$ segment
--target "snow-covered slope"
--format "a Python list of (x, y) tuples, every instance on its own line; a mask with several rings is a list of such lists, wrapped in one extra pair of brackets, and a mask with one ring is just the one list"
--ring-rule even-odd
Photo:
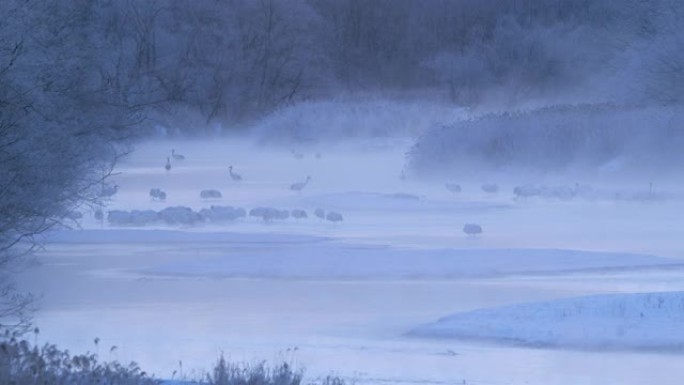
[(517, 344), (550, 347), (564, 347), (598, 349), (629, 349), (684, 350), (684, 296), (684, 292), (651, 293), (603, 295), (563, 299), (546, 302), (521, 304), (497, 308), (485, 309), (451, 315), (432, 323), (420, 326), (410, 331), (409, 335), (423, 337), (465, 339), (480, 339)]

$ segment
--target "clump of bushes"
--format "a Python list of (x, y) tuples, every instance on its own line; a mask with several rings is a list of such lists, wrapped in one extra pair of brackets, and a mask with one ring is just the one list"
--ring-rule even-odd
[[(270, 365), (263, 361), (257, 363), (252, 365), (246, 364), (238, 364), (227, 362), (222, 355), (215, 365), (211, 374), (207, 375), (206, 382), (200, 385), (301, 385), (303, 378), (303, 370), (298, 368), (293, 368), (292, 365), (285, 362), (275, 365)], [(323, 378), (307, 384), (309, 385), (346, 385), (346, 381), (339, 377), (330, 375)]]
[(207, 376), (207, 385), (300, 385), (302, 381), (303, 373), (302, 369), (294, 369), (287, 363), (271, 366), (264, 361), (262, 361), (254, 365), (241, 365), (227, 362), (222, 355), (215, 365), (211, 374)]
[(99, 362), (96, 354), (89, 353), (78, 355), (71, 355), (68, 351), (60, 349), (54, 345), (46, 344), (41, 347), (32, 344), (18, 335), (8, 331), (0, 341), (0, 384), (15, 385), (157, 385), (161, 382), (151, 378), (134, 362), (124, 366), (118, 362)]
[[(41, 347), (31, 343), (20, 333), (6, 331), (0, 338), (0, 384), (5, 385), (163, 385), (164, 381), (151, 377), (134, 362), (125, 365), (116, 361), (108, 362), (100, 362), (97, 355), (92, 353), (74, 355), (51, 344), (46, 344)], [(253, 364), (239, 364), (227, 362), (222, 355), (214, 366), (212, 371), (199, 381), (188, 381), (182, 379), (181, 383), (191, 385), (302, 385), (303, 370), (285, 362), (271, 366), (264, 361)], [(309, 385), (346, 385), (345, 380), (335, 376), (329, 376), (307, 384)], [(95, 339), (96, 345), (100, 339)], [(36, 327), (35, 334), (39, 333)]]

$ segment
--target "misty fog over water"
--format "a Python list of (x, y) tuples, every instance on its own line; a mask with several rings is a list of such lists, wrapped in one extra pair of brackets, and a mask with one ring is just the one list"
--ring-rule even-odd
[[(682, 370), (684, 278), (681, 212), (684, 207), (684, 28), (684, 5), (675, 0), (565, 1), (373, 0), (76, 1), (67, 4), (12, 0), (1, 3), (0, 44), (0, 331), (25, 331), (0, 342), (16, 348), (52, 343), (75, 354), (91, 352), (101, 361), (135, 362), (153, 379), (223, 385), (212, 373), (220, 356), (234, 363), (282, 362), (304, 371), (303, 383), (318, 383), (330, 375), (344, 383), (587, 384), (677, 384)], [(0, 353), (0, 381), (56, 381), (73, 369), (45, 369), (53, 378), (21, 369), (20, 353)]]

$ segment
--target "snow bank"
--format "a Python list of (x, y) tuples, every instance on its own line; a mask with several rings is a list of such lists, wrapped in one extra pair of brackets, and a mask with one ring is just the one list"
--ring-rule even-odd
[(445, 176), (453, 176), (454, 172), (468, 172), (474, 169), (486, 169), (499, 171), (516, 170), (546, 171), (569, 170), (590, 170), (599, 175), (623, 174), (638, 171), (645, 172), (676, 170), (684, 163), (684, 131), (680, 124), (684, 119), (684, 109), (675, 107), (628, 108), (607, 105), (551, 106), (550, 107), (524, 112), (493, 114), (470, 120), (461, 120), (445, 126), (431, 128), (417, 142), (409, 153), (409, 167), (415, 172)]
[(531, 303), (479, 310), (451, 315), (432, 323), (420, 326), (409, 332), (411, 336), (436, 338), (481, 339), (534, 346), (603, 349), (629, 349), (684, 350), (684, 301), (684, 292), (651, 293), (604, 295), (563, 299), (547, 302)]

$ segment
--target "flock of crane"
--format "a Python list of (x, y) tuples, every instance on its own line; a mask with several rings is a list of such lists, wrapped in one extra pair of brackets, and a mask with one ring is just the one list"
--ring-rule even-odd
[[(196, 213), (185, 207), (166, 208), (155, 215), (151, 210), (130, 212), (120, 211), (112, 212), (109, 218), (112, 223), (121, 225), (130, 224), (139, 224), (161, 220), (169, 224), (191, 224), (201, 220), (213, 221), (242, 218), (247, 216), (260, 218), (265, 221), (282, 220), (291, 217), (297, 219), (309, 218), (307, 212), (301, 209), (295, 209), (290, 211), (267, 207), (258, 207), (251, 209), (248, 214), (244, 209), (235, 209), (230, 206), (212, 206), (208, 209), (204, 209)], [(315, 217), (335, 223), (343, 221), (343, 215), (334, 211), (327, 212), (318, 207), (314, 212)], [(185, 161), (186, 157), (172, 149), (171, 156), (167, 157), (164, 167), (168, 173), (172, 168), (172, 160), (177, 162)], [(482, 234), (482, 228), (479, 224), (468, 223), (463, 228), (463, 232), (470, 236)], [(296, 182), (288, 186), (291, 191), (302, 192), (311, 181), (311, 177), (307, 176), (304, 181)], [(201, 199), (219, 199), (223, 196), (219, 190), (201, 190), (200, 195)], [(167, 193), (158, 188), (154, 188), (148, 193), (153, 200), (162, 201), (166, 199)], [(243, 177), (235, 171), (233, 165), (229, 165), (228, 174), (232, 181), (237, 182), (243, 181)], [(452, 193), (458, 193), (462, 191), (461, 186), (453, 183), (448, 183), (444, 186)], [(487, 193), (498, 193), (498, 186), (494, 184), (486, 184), (481, 187)], [(291, 153), (294, 158), (299, 160), (304, 158), (304, 154), (293, 149)], [(405, 180), (407, 175), (402, 171), (401, 179)], [(320, 153), (315, 153), (316, 160), (321, 158)]]
[[(108, 222), (113, 225), (124, 226), (143, 226), (158, 223), (164, 223), (170, 225), (192, 225), (204, 222), (211, 222), (218, 223), (236, 220), (240, 218), (253, 217), (269, 222), (291, 218), (298, 220), (308, 218), (308, 213), (302, 209), (284, 210), (271, 207), (257, 207), (247, 211), (245, 209), (228, 206), (211, 205), (210, 207), (195, 211), (189, 207), (181, 206), (167, 207), (160, 211), (150, 210), (109, 210), (107, 217)], [(313, 215), (321, 220), (336, 223), (343, 221), (343, 215), (335, 211), (327, 211), (321, 208), (316, 208)], [(168, 173), (173, 169), (173, 162), (182, 162), (187, 158), (172, 148), (171, 155), (167, 157), (164, 167)], [(215, 189), (200, 190), (200, 198), (207, 200), (217, 200), (222, 198), (222, 193)], [(165, 202), (167, 198), (167, 193), (159, 188), (151, 188), (148, 194), (153, 201)], [(289, 186), (291, 191), (300, 192), (309, 184), (312, 178), (308, 175), (304, 181), (294, 183)], [(234, 170), (231, 164), (228, 168), (228, 174), (232, 181), (239, 182), (244, 178)], [(107, 197), (116, 194), (118, 186), (114, 185), (107, 192)], [(298, 160), (304, 155), (293, 150), (292, 155)], [(104, 220), (101, 211), (96, 219)], [(316, 158), (321, 158), (319, 153)]]
[[(572, 187), (561, 186), (556, 187), (525, 185), (518, 186), (513, 189), (514, 196), (519, 199), (537, 196), (544, 197), (552, 197), (564, 199), (572, 198), (587, 190), (577, 184)], [(170, 157), (167, 157), (165, 168), (168, 173), (172, 168), (171, 159), (178, 162), (183, 161), (187, 158), (172, 148)], [(300, 192), (305, 189), (311, 180), (310, 175), (303, 181), (292, 183), (289, 187), (290, 191)], [(488, 194), (495, 194), (499, 193), (500, 189), (498, 185), (493, 183), (486, 183), (481, 185), (481, 190)], [(243, 177), (235, 171), (233, 165), (229, 165), (228, 170), (228, 174), (232, 181), (237, 182), (243, 181)], [(452, 183), (446, 183), (444, 188), (453, 193), (458, 193), (462, 192), (462, 188), (460, 184)], [(204, 190), (202, 193), (202, 198), (220, 198), (220, 193), (215, 190)], [(150, 196), (154, 199), (164, 200), (165, 194), (160, 194), (156, 191), (150, 191)], [(295, 150), (291, 150), (292, 156), (296, 159), (300, 159), (304, 158), (304, 154)], [(402, 170), (400, 177), (401, 180), (406, 180), (406, 173)], [(318, 160), (321, 156), (320, 153), (314, 154)]]
[[(183, 161), (186, 159), (184, 155), (177, 153), (175, 149), (171, 149), (171, 156), (166, 158), (166, 162), (164, 167), (167, 172), (171, 171), (172, 167), (171, 160), (172, 157), (176, 161)], [(311, 180), (311, 176), (307, 176), (305, 180), (301, 182), (297, 182), (290, 185), (290, 190), (300, 192), (306, 187)], [(230, 179), (236, 182), (239, 182), (243, 180), (243, 177), (239, 174), (235, 172), (233, 167), (231, 164), (228, 168)], [(305, 156), (302, 153), (292, 150), (292, 155), (297, 159), (301, 159)], [(150, 195), (155, 199), (164, 199), (159, 197), (156, 193), (154, 195), (151, 190)], [(316, 158), (320, 160), (321, 156), (320, 153), (316, 153)], [(203, 198), (217, 198), (208, 196), (206, 197), (203, 196)]]
[[(577, 198), (593, 198), (598, 194), (585, 186), (576, 185), (569, 186), (519, 185), (512, 190), (514, 199), (519, 200), (534, 198), (565, 200)], [(258, 207), (249, 211), (249, 216), (261, 218), (265, 221), (280, 220), (289, 218), (302, 219), (308, 217), (307, 211), (299, 209), (289, 211), (266, 207)], [(213, 206), (211, 208), (192, 215), (183, 207), (183, 215), (189, 218), (198, 218), (205, 217), (206, 220), (231, 219), (248, 216), (248, 212), (236, 211), (229, 207)], [(326, 212), (321, 209), (315, 209), (315, 217), (332, 222), (339, 222), (343, 220), (342, 215), (336, 212)], [(164, 167), (168, 173), (174, 168), (172, 162), (181, 162), (186, 160), (185, 156), (179, 153), (175, 149), (171, 149), (171, 154), (167, 157)], [(483, 230), (479, 224), (469, 223), (463, 226), (463, 232), (471, 236), (481, 234)], [(288, 187), (292, 191), (301, 193), (311, 181), (311, 177), (307, 176), (304, 180), (293, 183)], [(479, 188), (485, 193), (492, 196), (500, 193), (500, 187), (493, 183), (484, 183)], [(201, 190), (200, 195), (201, 199), (218, 199), (223, 198), (221, 192), (217, 190)], [(167, 196), (166, 192), (158, 188), (152, 188), (149, 193), (152, 200), (165, 201)], [(233, 182), (243, 182), (243, 176), (237, 173), (232, 164), (228, 166), (228, 175)], [(445, 183), (444, 188), (455, 195), (463, 191), (461, 185), (456, 183)], [(175, 210), (167, 210), (158, 218), (170, 223), (179, 222), (172, 218)], [(115, 217), (114, 222), (123, 223), (130, 219), (134, 223), (139, 221), (131, 218), (124, 213), (119, 212)], [(304, 154), (292, 149), (291, 154), (295, 159), (304, 159)], [(105, 195), (114, 195), (117, 191), (117, 186), (112, 186)], [(150, 213), (145, 213), (144, 220), (152, 220), (154, 216)], [(403, 170), (399, 179), (406, 180), (406, 174)], [(653, 198), (652, 185), (649, 191), (648, 197)], [(321, 158), (320, 153), (315, 153), (316, 160)]]
[[(568, 199), (575, 197), (582, 193), (587, 191), (586, 187), (581, 187), (577, 184), (572, 187), (561, 186), (553, 187), (526, 185), (517, 186), (513, 189), (513, 193), (516, 199), (523, 199), (538, 196), (538, 197)], [(170, 157), (167, 157), (165, 168), (167, 172), (171, 170), (172, 166), (171, 159), (178, 162), (183, 161), (187, 158), (172, 148)], [(292, 183), (289, 187), (290, 191), (300, 192), (305, 189), (311, 180), (311, 176), (307, 176), (304, 181)], [(481, 190), (490, 195), (499, 193), (500, 189), (498, 185), (493, 183), (486, 183), (481, 186)], [(228, 170), (228, 174), (232, 181), (237, 182), (243, 181), (243, 177), (235, 171), (233, 165), (229, 165)], [(213, 190), (203, 190), (201, 194), (201, 198), (220, 198), (220, 192)], [(462, 188), (460, 184), (452, 183), (446, 183), (444, 188), (453, 193), (458, 193), (462, 192)], [(150, 196), (156, 200), (165, 200), (165, 193), (160, 194), (156, 191), (150, 191)], [(304, 154), (295, 150), (291, 150), (292, 156), (296, 159), (304, 159)], [(400, 177), (401, 180), (406, 180), (406, 173), (402, 170)], [(316, 159), (321, 159), (320, 152), (315, 154)]]
[[(120, 226), (144, 226), (162, 223), (168, 225), (196, 225), (202, 223), (209, 223), (220, 224), (234, 221), (248, 216), (259, 219), (266, 223), (285, 220), (289, 218), (299, 220), (308, 218), (307, 211), (300, 209), (286, 210), (269, 207), (257, 207), (250, 210), (228, 206), (212, 205), (208, 208), (203, 208), (197, 211), (185, 206), (171, 206), (158, 211), (149, 209), (143, 210), (109, 210), (107, 220), (111, 225)], [(340, 213), (333, 211), (327, 211), (319, 208), (315, 210), (314, 215), (322, 221), (337, 223), (343, 221), (343, 217)], [(97, 220), (103, 220), (101, 211)]]
[[(114, 226), (143, 226), (163, 223), (169, 225), (193, 225), (201, 223), (223, 223), (249, 217), (259, 219), (266, 223), (292, 218), (297, 221), (309, 218), (309, 213), (302, 209), (285, 210), (271, 207), (255, 207), (248, 211), (242, 208), (236, 208), (229, 206), (212, 205), (197, 211), (185, 206), (167, 207), (159, 211), (151, 210), (134, 210), (130, 211), (112, 210), (108, 212), (107, 221)], [(640, 191), (629, 193), (624, 192), (607, 194), (576, 183), (572, 186), (563, 185), (557, 186), (534, 185), (530, 184), (517, 186), (512, 189), (513, 200), (526, 200), (532, 198), (542, 199), (569, 200), (578, 198), (587, 199), (607, 199), (652, 200), (656, 196), (651, 183), (647, 192)], [(338, 223), (344, 220), (343, 215), (335, 211), (328, 211), (317, 207), (313, 212), (313, 217), (325, 222)], [(185, 156), (171, 149), (171, 155), (166, 157), (165, 169), (168, 174), (176, 164), (185, 161)], [(199, 197), (204, 200), (214, 201), (222, 199), (222, 192), (214, 189), (200, 190)], [(483, 233), (483, 227), (476, 223), (466, 223), (461, 230), (470, 237), (477, 236)], [(478, 189), (491, 197), (500, 193), (500, 186), (494, 183), (483, 183)], [(158, 187), (149, 190), (149, 197), (154, 201), (163, 202), (167, 201), (167, 193)], [(290, 191), (301, 193), (311, 181), (312, 177), (308, 176), (303, 180), (288, 185)], [(119, 185), (103, 185), (99, 196), (106, 198), (117, 194)], [(234, 182), (241, 182), (245, 179), (237, 172), (233, 165), (228, 165), (228, 177)], [(464, 191), (459, 183), (445, 183), (444, 188), (452, 194), (460, 194)], [(103, 221), (104, 217), (102, 210), (97, 210), (94, 214), (96, 220)], [(292, 150), (291, 155), (296, 159), (305, 158), (303, 153)], [(393, 194), (393, 197), (421, 198), (410, 194)], [(406, 180), (406, 174), (403, 170), (398, 178)], [(317, 153), (314, 158), (320, 159), (321, 155)]]

